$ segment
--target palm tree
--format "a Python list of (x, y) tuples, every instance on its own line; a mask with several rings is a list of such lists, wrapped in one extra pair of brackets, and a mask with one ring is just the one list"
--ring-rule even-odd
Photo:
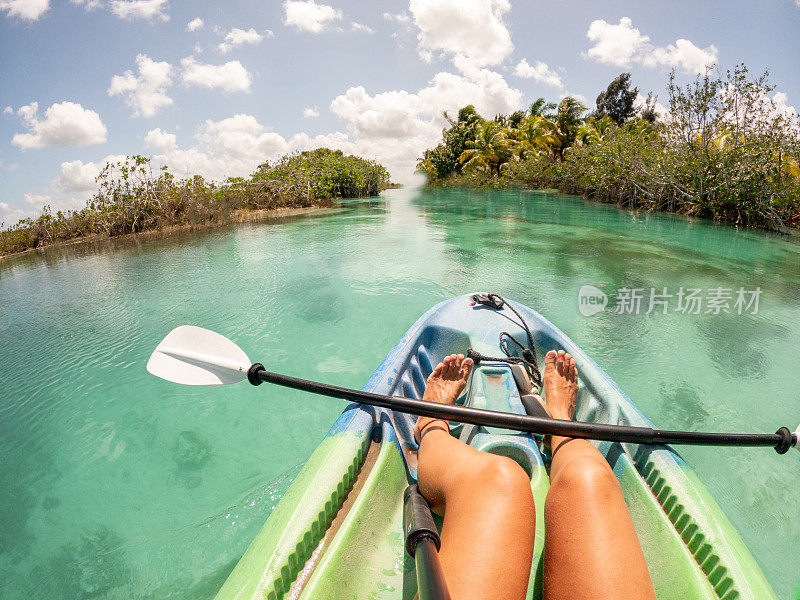
[(531, 117), (541, 117), (546, 116), (546, 113), (556, 108), (556, 104), (546, 102), (545, 98), (541, 97), (532, 103), (530, 108), (529, 113)]
[(529, 116), (521, 122), (516, 132), (518, 154), (521, 159), (525, 158), (530, 154), (537, 154), (543, 151), (549, 151), (552, 146), (556, 143), (555, 130), (555, 126), (551, 120), (541, 116)]
[(575, 141), (581, 145), (590, 145), (602, 141), (608, 128), (615, 123), (610, 116), (605, 116), (601, 118), (592, 117), (588, 118), (585, 124), (578, 129)]
[(583, 122), (583, 115), (588, 109), (585, 105), (575, 98), (567, 95), (559, 104), (557, 112), (554, 120), (556, 142), (553, 147), (554, 157), (563, 160), (564, 156), (564, 151), (575, 143), (580, 128)]
[(467, 149), (461, 155), (459, 161), (463, 166), (464, 170), (478, 169), (487, 171), (492, 175), (499, 175), (502, 166), (512, 158), (515, 146), (514, 140), (510, 138), (508, 130), (492, 121), (484, 121), (477, 125), (475, 140), (466, 142)]

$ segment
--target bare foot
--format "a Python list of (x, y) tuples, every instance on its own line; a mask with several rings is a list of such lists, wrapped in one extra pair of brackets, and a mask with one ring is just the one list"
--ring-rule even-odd
[[(446, 357), (433, 371), (427, 379), (423, 400), (441, 404), (448, 404), (452, 405), (464, 389), (473, 365), (473, 360), (460, 354), (454, 354)], [(434, 421), (439, 421), (447, 427), (446, 421), (429, 417), (419, 417), (415, 429), (415, 437), (419, 444), (421, 432)]]
[(545, 366), (543, 378), (545, 395), (547, 406), (554, 419), (571, 420), (574, 414), (578, 387), (578, 373), (574, 359), (563, 350), (556, 351), (550, 350), (545, 357)]

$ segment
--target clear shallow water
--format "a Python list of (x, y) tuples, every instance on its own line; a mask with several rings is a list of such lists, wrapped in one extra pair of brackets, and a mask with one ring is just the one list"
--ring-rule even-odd
[[(345, 403), (267, 387), (188, 388), (161, 382), (144, 371), (151, 350), (171, 328), (184, 322), (208, 327), (235, 339), (252, 357), (283, 372), (358, 388), (410, 324), (437, 301), (475, 290), (495, 291), (538, 309), (581, 345), (661, 427), (741, 431), (770, 431), (800, 421), (800, 246), (778, 237), (664, 215), (639, 215), (565, 196), (524, 192), (393, 191), (383, 200), (348, 203), (332, 213), (175, 239), (117, 243), (101, 253), (83, 245), (0, 261), (0, 598), (210, 598)], [(737, 526), (781, 598), (796, 598), (800, 585), (798, 460), (765, 450), (687, 448), (682, 451)], [(612, 295), (620, 287), (763, 289), (758, 315), (616, 315), (608, 311), (586, 318), (578, 310), (577, 291), (588, 282)]]

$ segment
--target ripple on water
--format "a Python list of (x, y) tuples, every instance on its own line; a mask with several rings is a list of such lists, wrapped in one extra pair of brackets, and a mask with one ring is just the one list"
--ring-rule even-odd
[[(282, 372), (358, 388), (404, 332), (428, 308), (447, 297), (478, 290), (495, 291), (536, 308), (573, 338), (663, 427), (771, 431), (800, 412), (800, 355), (794, 342), (800, 335), (800, 247), (777, 237), (663, 215), (633, 213), (556, 194), (396, 190), (387, 202), (355, 202), (325, 217), (227, 229), (207, 235), (62, 248), (0, 261), (0, 530), (0, 598), (31, 597), (31, 581), (46, 581), (44, 597), (211, 598), (342, 408), (343, 402), (265, 386), (182, 387), (157, 380), (144, 371), (151, 350), (170, 329), (185, 322), (217, 330), (235, 340), (250, 356)], [(733, 520), (782, 598), (796, 592), (800, 555), (773, 552), (798, 540), (800, 504), (783, 458), (749, 451), (690, 448), (684, 453)], [(612, 294), (621, 286), (763, 288), (759, 315), (714, 317), (677, 315), (623, 316), (607, 312), (587, 320), (577, 312), (576, 291), (589, 282)]]

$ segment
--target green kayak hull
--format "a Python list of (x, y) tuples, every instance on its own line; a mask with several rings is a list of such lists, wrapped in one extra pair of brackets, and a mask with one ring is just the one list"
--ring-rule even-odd
[[(416, 447), (412, 434), (414, 417), (350, 404), (336, 422), (302, 469), (219, 591), (216, 599), (413, 599), (417, 591), (414, 561), (404, 552), (403, 491), (416, 477)], [(762, 571), (730, 521), (697, 476), (671, 447), (597, 442), (597, 446), (615, 472), (637, 531), (659, 600), (770, 600), (776, 598)], [(488, 356), (499, 356), (499, 332), (506, 331), (524, 342), (524, 330), (503, 313), (470, 304), (470, 295), (440, 303), (420, 318), (394, 347), (362, 389), (385, 394), (421, 397), (431, 367), (449, 353), (464, 353), (469, 346)], [(520, 304), (512, 303), (530, 325), (540, 357), (549, 349), (562, 348), (574, 355), (582, 375), (576, 420), (650, 427), (652, 423), (610, 378), (566, 336), (536, 312)], [(544, 534), (544, 503), (549, 487), (548, 471), (535, 437), (498, 428), (452, 424), (451, 433), (478, 449), (514, 458), (529, 474), (536, 507), (536, 540), (527, 596), (541, 599)], [(504, 363), (482, 363), (474, 371), (463, 400), (470, 407), (525, 413), (511, 369)]]

